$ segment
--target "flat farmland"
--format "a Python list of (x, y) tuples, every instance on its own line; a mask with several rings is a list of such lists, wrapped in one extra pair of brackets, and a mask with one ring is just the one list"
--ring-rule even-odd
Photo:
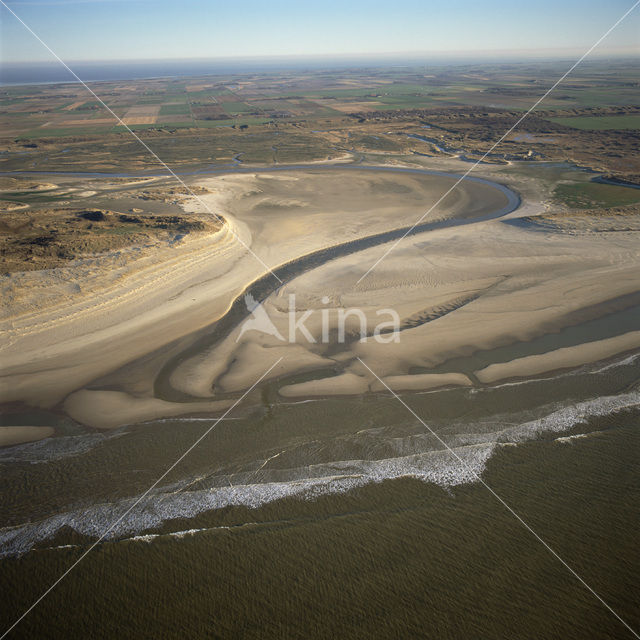
[[(419, 117), (426, 123), (432, 122), (430, 111), (474, 109), (520, 113), (532, 105), (564, 70), (559, 63), (542, 63), (534, 65), (514, 65), (509, 69), (488, 65), (480, 69), (470, 66), (375, 68), (355, 73), (351, 70), (316, 73), (290, 71), (207, 76), (190, 78), (158, 78), (133, 81), (102, 82), (92, 85), (98, 96), (132, 129), (169, 133), (180, 129), (210, 129), (245, 126), (307, 127), (313, 130), (349, 129), (362, 114), (379, 114), (379, 120)], [(0, 121), (4, 138), (30, 140), (63, 137), (118, 135), (123, 129), (81, 85), (70, 84), (0, 87)], [(640, 127), (636, 86), (640, 78), (635, 65), (621, 61), (615, 73), (605, 72), (600, 62), (581, 65), (544, 103), (546, 122), (581, 131), (633, 130)], [(390, 146), (381, 140), (377, 130), (363, 133), (372, 151)], [(477, 138), (481, 129), (466, 120), (455, 125)], [(513, 143), (538, 143), (534, 137)], [(325, 143), (336, 137), (328, 132)], [(416, 142), (418, 154), (426, 151)]]
[(158, 115), (161, 106), (153, 105), (149, 105), (147, 106), (134, 106), (127, 110), (122, 120), (124, 124), (129, 125), (150, 124), (154, 124)]

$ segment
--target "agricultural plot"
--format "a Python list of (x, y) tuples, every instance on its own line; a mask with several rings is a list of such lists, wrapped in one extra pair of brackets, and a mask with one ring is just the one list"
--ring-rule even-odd
[[(454, 66), (387, 68), (322, 72), (277, 72), (228, 76), (154, 79), (97, 83), (95, 90), (129, 127), (160, 140), (193, 129), (219, 136), (229, 129), (252, 127), (250, 135), (277, 128), (281, 141), (305, 128), (314, 132), (323, 131), (323, 144), (333, 145), (336, 156), (352, 148), (361, 153), (423, 152), (424, 144), (386, 135), (391, 122), (410, 132), (426, 124), (436, 125), (438, 147), (480, 153), (514, 121), (505, 111), (514, 115), (531, 107), (563, 70), (558, 63), (526, 65), (469, 67)], [(550, 159), (588, 161), (603, 144), (614, 144), (593, 137), (600, 131), (610, 136), (640, 127), (636, 86), (640, 77), (633, 65), (621, 62), (615, 73), (603, 72), (598, 63), (585, 63), (546, 100), (536, 128), (527, 127), (505, 141), (505, 154), (525, 157), (530, 149)], [(6, 144), (36, 144), (39, 139), (46, 140), (51, 154), (52, 138), (61, 137), (61, 148), (74, 138), (120, 142), (123, 129), (83, 87), (75, 84), (0, 87), (0, 123)], [(286, 157), (306, 156), (297, 144), (289, 151), (279, 143), (275, 149), (244, 155), (242, 161), (283, 162)], [(607, 155), (607, 171), (628, 173), (636, 172), (634, 162), (623, 164), (617, 152)], [(234, 157), (239, 149), (227, 148), (224, 157)], [(626, 147), (634, 142), (628, 137), (615, 143)], [(437, 147), (428, 146), (428, 153), (440, 153)], [(462, 115), (476, 109), (474, 118)], [(441, 117), (443, 110), (450, 110), (450, 116)], [(67, 158), (61, 157), (62, 166), (69, 163)]]
[(231, 114), (244, 113), (255, 111), (255, 108), (244, 102), (232, 101), (222, 102), (222, 107), (227, 114)]
[(191, 112), (189, 105), (184, 103), (168, 103), (170, 104), (165, 104), (160, 107), (159, 116), (175, 115), (189, 115)]
[(154, 124), (157, 118), (160, 109), (159, 105), (137, 105), (128, 109), (123, 118), (123, 124), (129, 125)]

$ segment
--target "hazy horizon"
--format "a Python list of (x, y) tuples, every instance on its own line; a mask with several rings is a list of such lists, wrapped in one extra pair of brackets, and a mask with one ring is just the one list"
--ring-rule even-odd
[[(581, 55), (634, 4), (628, 0), (577, 2), (573, 0), (558, 3), (547, 0), (516, 8), (504, 0), (489, 0), (481, 5), (468, 0), (440, 3), (406, 0), (390, 9), (386, 2), (357, 0), (347, 4), (331, 0), (319, 6), (276, 0), (266, 5), (255, 0), (245, 2), (241, 9), (194, 0), (178, 4), (162, 0), (157, 2), (110, 0), (24, 0), (7, 4), (25, 24), (64, 61), (118, 62), (133, 61), (278, 58), (359, 57), (414, 57), (515, 56), (548, 57)], [(0, 8), (1, 57), (4, 63), (42, 63), (54, 58), (5, 6)], [(600, 55), (627, 55), (640, 52), (640, 13), (632, 12), (596, 49)]]
[[(579, 53), (567, 51), (562, 55), (558, 52), (541, 51), (535, 52), (509, 52), (488, 51), (475, 53), (465, 52), (460, 54), (425, 52), (421, 54), (393, 53), (350, 55), (264, 56), (245, 56), (206, 58), (184, 58), (123, 60), (65, 60), (83, 81), (112, 81), (170, 77), (209, 76), (213, 75), (291, 72), (353, 71), (368, 68), (404, 68), (417, 71), (422, 67), (426, 70), (458, 66), (504, 64), (515, 65), (531, 63), (552, 65), (572, 62)], [(57, 60), (43, 61), (20, 61), (0, 63), (0, 86), (31, 84), (66, 83), (77, 82), (76, 78)], [(588, 63), (601, 63), (614, 58), (623, 62), (637, 59), (640, 53), (625, 51), (594, 52)]]

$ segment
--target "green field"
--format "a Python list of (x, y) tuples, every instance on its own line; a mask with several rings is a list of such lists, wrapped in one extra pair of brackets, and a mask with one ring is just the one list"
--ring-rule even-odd
[[(27, 132), (20, 135), (18, 139), (33, 139), (53, 137), (97, 136), (107, 134), (115, 130), (112, 126), (102, 126), (98, 127), (67, 127), (56, 129), (52, 128), (36, 129)], [(119, 128), (124, 130), (124, 126)]]
[(133, 124), (126, 127), (119, 125), (113, 127), (112, 132), (123, 132), (128, 130), (164, 129), (189, 128), (198, 126), (191, 121), (187, 122), (178, 122), (147, 124)]
[(219, 126), (230, 127), (234, 125), (238, 126), (243, 124), (252, 125), (265, 124), (271, 121), (267, 118), (254, 116), (248, 116), (246, 117), (241, 117), (234, 119), (203, 121), (197, 121), (197, 125), (192, 125), (200, 128), (221, 127)]
[(554, 196), (557, 201), (572, 208), (594, 208), (599, 207), (606, 208), (629, 205), (640, 202), (640, 189), (590, 182), (588, 183), (577, 183), (561, 184), (557, 186), (554, 192)]
[(617, 116), (588, 116), (567, 117), (549, 118), (550, 121), (577, 129), (586, 130), (640, 130), (640, 115), (619, 115)]
[(136, 103), (138, 105), (153, 105), (162, 104), (165, 100), (165, 96), (143, 96), (138, 99)]
[(175, 115), (190, 114), (190, 108), (188, 104), (185, 103), (181, 104), (165, 104), (160, 108), (159, 115)]

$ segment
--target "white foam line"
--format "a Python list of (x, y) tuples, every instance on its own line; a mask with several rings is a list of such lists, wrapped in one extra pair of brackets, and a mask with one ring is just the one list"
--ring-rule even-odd
[[(116, 544), (122, 543), (139, 542), (150, 543), (157, 539), (166, 538), (176, 538), (181, 539), (187, 536), (197, 535), (195, 534), (217, 531), (229, 531), (246, 527), (254, 526), (267, 523), (249, 522), (232, 525), (222, 525), (214, 527), (196, 528), (174, 532), (154, 534), (146, 534), (134, 536), (115, 541)], [(53, 550), (60, 550), (72, 548), (82, 548), (81, 544), (67, 544), (43, 549), (48, 551)]]
[(187, 536), (206, 531), (217, 530), (226, 530), (231, 527), (226, 526), (219, 526), (221, 527), (205, 528), (197, 528), (164, 534), (148, 534), (135, 536), (121, 540), (120, 542), (146, 542), (148, 543), (156, 539), (166, 537), (173, 537), (181, 539)]
[(74, 435), (52, 437), (48, 439), (39, 441), (19, 444), (0, 449), (0, 464), (16, 462), (21, 463), (39, 464), (83, 454), (113, 438), (120, 437), (124, 434), (119, 430), (108, 434), (95, 434), (89, 433)]
[(476, 393), (483, 390), (488, 391), (509, 387), (512, 387), (526, 385), (534, 383), (550, 381), (566, 377), (571, 377), (582, 374), (586, 372), (584, 367), (580, 367), (580, 368), (548, 377), (534, 378), (529, 378), (522, 380), (489, 385), (482, 387), (468, 389), (472, 393)]
[(601, 433), (599, 430), (594, 432), (584, 433), (563, 437), (556, 438), (554, 441), (563, 444), (572, 444), (574, 440), (589, 438), (592, 435)]
[[(502, 499), (473, 468), (468, 467), (470, 473), (474, 475), (477, 479), (520, 523), (526, 529), (606, 608), (614, 617), (636, 637), (640, 639), (640, 635), (568, 564), (555, 550)], [(467, 462), (453, 449), (407, 404), (359, 357), (357, 357), (360, 362), (427, 430), (464, 466), (468, 466)], [(640, 5), (640, 0), (636, 3)]]
[[(111, 529), (107, 539), (131, 535), (160, 526), (164, 521), (194, 517), (200, 513), (233, 506), (257, 508), (279, 499), (296, 496), (312, 500), (319, 495), (342, 493), (363, 485), (403, 477), (412, 477), (444, 487), (455, 486), (473, 481), (473, 477), (452, 466), (447, 451), (428, 450), (403, 456), (370, 460), (342, 460), (290, 469), (273, 470), (277, 477), (269, 481), (249, 482), (255, 472), (238, 473), (244, 481), (230, 486), (219, 486), (191, 491), (183, 491), (184, 487), (154, 495), (155, 500), (136, 513), (135, 519), (130, 519)], [(113, 515), (134, 502), (133, 498), (114, 503), (99, 504), (82, 510), (55, 515), (39, 522), (1, 529), (2, 557), (24, 555), (41, 541), (51, 538), (63, 527), (69, 527), (81, 535), (106, 539), (104, 528)], [(495, 443), (474, 442), (461, 444), (460, 454), (468, 458), (470, 464), (480, 467), (485, 465), (495, 447)]]
[(602, 367), (592, 372), (598, 374), (621, 366), (625, 366), (633, 363), (640, 357), (640, 353), (636, 353), (626, 357), (621, 360), (613, 362)]
[[(166, 418), (151, 420), (149, 420), (143, 423), (135, 423), (138, 424), (153, 424), (157, 423), (178, 422), (211, 422), (214, 418), (209, 417), (207, 418), (179, 418)], [(242, 418), (236, 417), (228, 417), (220, 420), (221, 421), (227, 421), (242, 420)]]
[(625, 410), (638, 408), (640, 404), (640, 392), (633, 391), (616, 396), (605, 396), (583, 401), (567, 407), (562, 407), (542, 417), (514, 427), (504, 429), (496, 435), (508, 436), (513, 440), (522, 441), (546, 432), (552, 432), (565, 431), (580, 423), (586, 422), (589, 418), (609, 415)]
[[(234, 506), (258, 508), (270, 502), (295, 495), (311, 500), (317, 495), (347, 491), (363, 484), (404, 477), (413, 477), (445, 488), (476, 481), (477, 477), (460, 473), (458, 468), (451, 468), (449, 454), (444, 450), (422, 448), (432, 436), (425, 432), (388, 440), (384, 444), (394, 447), (399, 455), (381, 459), (339, 460), (298, 467), (266, 470), (269, 478), (253, 483), (254, 474), (282, 452), (257, 462), (257, 470), (217, 476), (204, 475), (163, 488), (163, 493), (155, 495), (155, 502), (145, 507), (132, 519), (111, 530), (109, 538), (121, 537), (157, 527), (164, 521), (180, 518), (192, 518), (203, 512)], [(481, 432), (453, 433), (448, 442), (481, 472), (495, 447), (514, 446), (550, 432), (566, 431), (594, 416), (608, 415), (640, 406), (640, 393), (636, 391), (616, 396), (603, 396), (568, 406), (550, 405), (542, 417), (518, 423), (506, 422), (499, 416), (479, 422)], [(39, 522), (0, 529), (0, 556), (18, 556), (28, 552), (39, 542), (53, 537), (62, 527), (67, 526), (84, 536), (99, 537), (115, 514), (127, 508), (136, 498), (129, 498), (116, 503), (99, 504), (77, 512), (69, 512), (51, 516)], [(206, 481), (215, 482), (211, 487), (191, 491), (189, 487)], [(487, 424), (503, 427), (497, 431), (486, 431)], [(367, 434), (372, 430), (360, 430), (357, 434)]]
[(254, 473), (256, 473), (261, 470), (272, 460), (278, 457), (287, 450), (285, 449), (265, 459), (263, 463), (256, 469)]
[(41, 601), (76, 567), (110, 532), (121, 523), (128, 514), (183, 460), (201, 441), (205, 439), (221, 420), (229, 414), (284, 358), (280, 357), (225, 411), (223, 415), (214, 422), (180, 457), (138, 498), (127, 508), (125, 512), (109, 525), (95, 542), (40, 596), (35, 601), (0, 637), (1, 640), (7, 636)]

